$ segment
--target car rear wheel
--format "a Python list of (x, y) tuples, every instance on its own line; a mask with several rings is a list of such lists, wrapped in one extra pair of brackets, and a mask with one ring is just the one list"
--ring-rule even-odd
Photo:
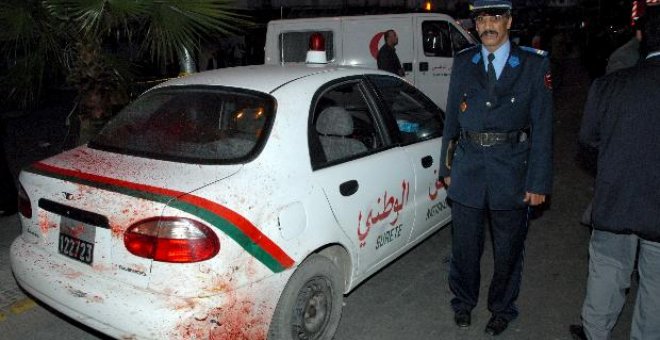
[(270, 326), (268, 340), (331, 339), (335, 332), (341, 318), (344, 284), (338, 268), (331, 260), (321, 255), (315, 254), (305, 260), (296, 270), (287, 283), (280, 297)]

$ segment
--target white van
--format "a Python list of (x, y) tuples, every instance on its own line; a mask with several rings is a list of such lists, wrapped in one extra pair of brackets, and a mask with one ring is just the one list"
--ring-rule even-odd
[(309, 45), (310, 36), (314, 33), (320, 33), (324, 36), (328, 61), (332, 63), (377, 68), (376, 59), (379, 48), (384, 44), (383, 33), (389, 29), (395, 30), (400, 41), (396, 48), (398, 56), (406, 73), (405, 78), (426, 94), (441, 108), (445, 109), (448, 89), (454, 55), (459, 51), (476, 43), (474, 38), (468, 33), (451, 16), (435, 13), (404, 14), (334, 17), (276, 20), (269, 22), (265, 48), (265, 64), (275, 64), (304, 62)]

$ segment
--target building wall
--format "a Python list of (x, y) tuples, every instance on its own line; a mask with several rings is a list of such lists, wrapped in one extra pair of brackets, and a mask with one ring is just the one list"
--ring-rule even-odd
[(573, 7), (578, 5), (578, 1), (576, 0), (550, 0), (548, 4), (549, 7)]
[[(388, 7), (404, 7), (412, 9), (418, 9), (422, 7), (426, 0), (237, 0), (234, 6), (244, 9), (256, 9), (304, 7), (331, 8), (354, 7), (370, 7), (375, 6), (387, 8)], [(465, 3), (469, 0), (431, 0), (433, 8), (444, 9), (451, 9), (455, 8), (457, 4)]]
[[(235, 4), (238, 8), (247, 9), (258, 9), (302, 7), (332, 8), (377, 6), (382, 7), (406, 7), (412, 9), (418, 9), (424, 4), (425, 0), (236, 0)], [(557, 7), (568, 7), (577, 6), (585, 0), (512, 0), (514, 7), (546, 6)], [(471, 2), (471, 0), (431, 0), (434, 9), (447, 10), (452, 10), (461, 4)]]

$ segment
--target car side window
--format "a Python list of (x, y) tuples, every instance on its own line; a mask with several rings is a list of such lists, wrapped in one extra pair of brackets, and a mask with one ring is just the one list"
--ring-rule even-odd
[(447, 21), (423, 21), (422, 26), (423, 46), (425, 55), (431, 57), (452, 57), (453, 53), (452, 48), (452, 42), (450, 38), (449, 25)]
[(442, 136), (444, 113), (431, 100), (418, 90), (404, 81), (395, 77), (378, 75), (380, 76), (369, 76), (369, 78), (376, 88), (383, 104), (389, 110), (396, 122), (400, 139), (403, 144), (410, 144)]
[(359, 81), (355, 80), (337, 84), (323, 90), (323, 92), (316, 96), (310, 129), (310, 152), (313, 168), (322, 167), (329, 163), (337, 163), (359, 157), (383, 146), (384, 143), (373, 115)]

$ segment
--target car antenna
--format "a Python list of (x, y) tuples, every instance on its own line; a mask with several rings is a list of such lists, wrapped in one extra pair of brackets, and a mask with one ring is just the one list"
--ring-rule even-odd
[[(280, 61), (281, 65), (284, 65), (285, 61), (284, 60), (284, 47), (285, 49), (284, 42), (284, 34), (282, 33), (280, 33)], [(284, 6), (280, 5), (280, 20), (283, 20), (283, 7)]]

